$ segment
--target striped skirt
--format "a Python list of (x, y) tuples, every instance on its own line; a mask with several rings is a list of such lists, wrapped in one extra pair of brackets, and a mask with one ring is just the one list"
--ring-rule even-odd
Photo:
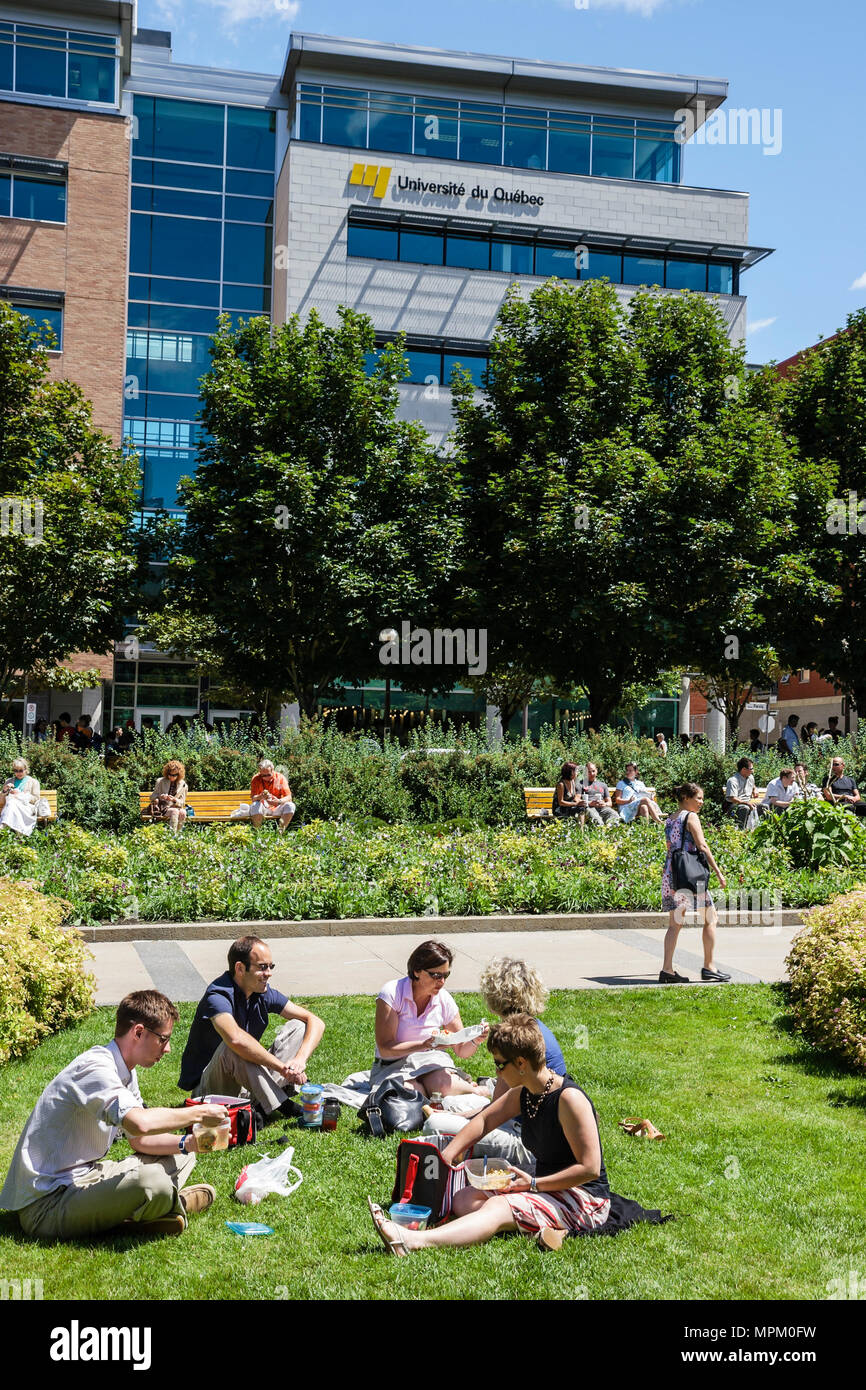
[(595, 1198), (579, 1187), (556, 1192), (504, 1194), (520, 1233), (534, 1235), (546, 1228), (562, 1229), (572, 1231), (589, 1231), (604, 1225), (610, 1214), (610, 1198)]

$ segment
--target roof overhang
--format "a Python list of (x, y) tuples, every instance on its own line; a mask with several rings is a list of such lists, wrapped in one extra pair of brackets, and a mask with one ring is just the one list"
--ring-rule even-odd
[(562, 227), (539, 225), (526, 226), (499, 219), (486, 219), (456, 215), (437, 215), (396, 208), (372, 208), (364, 204), (352, 204), (348, 210), (350, 220), (420, 228), (475, 232), (514, 236), (526, 241), (557, 241), (571, 246), (581, 243), (613, 251), (629, 251), (637, 254), (656, 255), (670, 254), (701, 258), (718, 258), (737, 263), (742, 270), (748, 269), (771, 254), (774, 249), (713, 242), (660, 237), (654, 238), (594, 230), (589, 227)]
[(516, 102), (522, 95), (549, 100), (629, 102), (666, 110), (693, 109), (704, 120), (727, 99), (728, 85), (726, 79), (626, 69), (596, 67), (302, 33), (290, 35), (281, 84), (283, 94), (290, 96), (299, 69), (305, 67), (351, 76), (366, 82), (394, 80), (489, 89)]
[(60, 8), (69, 28), (75, 28), (75, 20), (97, 19), (115, 24), (119, 30), (121, 39), (121, 71), (124, 76), (129, 75), (132, 40), (135, 22), (135, 3), (131, 0), (67, 0), (61, 7), (56, 0), (28, 0), (27, 8), (36, 16), (40, 12), (50, 15), (49, 24)]

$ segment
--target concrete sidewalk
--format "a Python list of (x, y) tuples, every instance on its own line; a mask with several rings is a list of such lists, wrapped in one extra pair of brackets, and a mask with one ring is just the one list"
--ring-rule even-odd
[[(538, 969), (549, 988), (592, 989), (658, 985), (664, 930), (658, 929), (607, 928), (575, 931), (464, 932), (450, 940), (447, 931), (440, 933), (456, 953), (448, 989), (477, 991), (481, 968), (494, 954), (521, 957)], [(290, 996), (364, 994), (374, 997), (385, 981), (405, 974), (407, 957), (422, 938), (416, 930), (410, 934), (335, 936), (268, 939), (277, 969), (272, 978), (275, 987)], [(228, 933), (224, 939), (100, 941), (90, 944), (98, 984), (97, 1003), (115, 1005), (129, 990), (157, 988), (177, 1002), (199, 1000), (207, 983), (227, 969), (226, 952), (232, 938)], [(784, 962), (799, 926), (718, 928), (716, 964), (739, 983), (774, 982), (786, 978)], [(699, 984), (702, 961), (700, 928), (682, 929), (675, 962), (679, 971)]]

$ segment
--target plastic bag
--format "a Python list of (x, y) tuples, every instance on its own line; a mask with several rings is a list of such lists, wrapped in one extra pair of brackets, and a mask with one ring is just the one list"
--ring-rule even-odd
[[(302, 1174), (293, 1164), (294, 1148), (288, 1147), (280, 1154), (272, 1158), (267, 1156), (254, 1163), (246, 1165), (237, 1178), (234, 1195), (239, 1202), (246, 1204), (257, 1204), (265, 1197), (272, 1194), (288, 1196), (298, 1188), (303, 1180)], [(289, 1173), (296, 1175), (296, 1181), (289, 1183)]]

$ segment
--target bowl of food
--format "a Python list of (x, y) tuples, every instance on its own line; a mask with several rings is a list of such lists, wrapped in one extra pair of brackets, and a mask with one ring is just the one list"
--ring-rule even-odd
[(513, 1169), (503, 1160), (489, 1157), (485, 1163), (483, 1157), (467, 1161), (464, 1166), (468, 1181), (475, 1188), (489, 1192), (503, 1192), (510, 1187), (513, 1177)]

